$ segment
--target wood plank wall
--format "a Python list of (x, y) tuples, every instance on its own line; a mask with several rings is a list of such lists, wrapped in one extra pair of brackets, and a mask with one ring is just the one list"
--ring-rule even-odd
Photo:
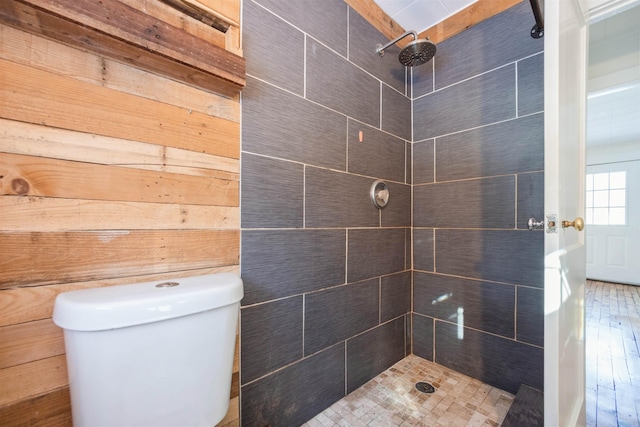
[[(0, 24), (0, 426), (71, 426), (67, 373), (62, 332), (51, 320), (54, 298), (62, 291), (229, 271), (239, 273), (239, 98), (225, 98)], [(237, 377), (239, 368), (236, 360), (230, 411), (220, 426), (239, 426)], [(239, 0), (223, 0), (223, 13), (239, 22)], [(186, 17), (183, 24), (201, 32), (204, 24)], [(240, 52), (239, 42), (226, 40), (227, 49)], [(146, 1), (155, 8), (162, 3)]]

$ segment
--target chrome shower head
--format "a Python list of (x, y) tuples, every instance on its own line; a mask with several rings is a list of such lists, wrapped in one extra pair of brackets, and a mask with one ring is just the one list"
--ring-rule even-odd
[(403, 38), (409, 35), (413, 36), (414, 40), (407, 45), (400, 51), (399, 58), (400, 63), (405, 66), (414, 66), (423, 64), (432, 59), (436, 52), (436, 45), (427, 39), (419, 40), (416, 31), (407, 31), (395, 39), (384, 45), (378, 43), (376, 51), (380, 56), (384, 56), (384, 50), (396, 43)]
[(436, 45), (427, 39), (418, 39), (411, 42), (402, 49), (399, 54), (399, 60), (402, 65), (407, 66), (412, 66), (421, 65), (427, 62), (433, 58), (436, 52)]

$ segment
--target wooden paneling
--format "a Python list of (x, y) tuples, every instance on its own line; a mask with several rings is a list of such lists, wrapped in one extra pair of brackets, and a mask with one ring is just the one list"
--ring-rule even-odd
[(225, 96), (235, 96), (245, 85), (244, 58), (171, 25), (159, 19), (116, 0), (103, 0), (99, 2), (88, 0), (59, 0), (55, 1), (37, 0), (0, 0), (0, 22), (76, 47), (161, 75), (167, 76)]
[[(17, 232), (0, 234), (3, 244), (0, 248), (0, 289), (21, 286), (30, 286), (102, 279), (117, 276), (127, 276), (232, 265), (239, 263), (239, 230), (105, 230), (91, 232), (79, 231), (57, 232)], [(211, 250), (217, 246), (220, 250)]]
[(239, 144), (232, 141), (239, 141), (239, 123), (214, 117), (124, 93), (6, 61), (0, 59), (0, 117), (61, 128), (150, 143), (239, 159)]
[(71, 417), (69, 387), (64, 387), (47, 394), (11, 405), (0, 408), (0, 424), (4, 427), (70, 427), (72, 423)]
[[(39, 35), (50, 31), (48, 18), (34, 23), (39, 29), (35, 33), (0, 24), (0, 426), (71, 426), (71, 416), (62, 330), (50, 320), (56, 295), (64, 291), (231, 271), (239, 274), (239, 194), (240, 112), (239, 97), (224, 97), (169, 77), (160, 76), (97, 53), (88, 53)], [(121, 0), (122, 4), (153, 16), (221, 48), (239, 53), (239, 1), (225, 0), (219, 5), (220, 16), (229, 22), (228, 34), (220, 35), (213, 28), (186, 16), (179, 16), (164, 3), (154, 0)], [(223, 422), (226, 427), (239, 425), (238, 392), (238, 366), (235, 362), (230, 410)], [(28, 2), (0, 0), (2, 13), (15, 6), (32, 17), (43, 16), (23, 6)]]

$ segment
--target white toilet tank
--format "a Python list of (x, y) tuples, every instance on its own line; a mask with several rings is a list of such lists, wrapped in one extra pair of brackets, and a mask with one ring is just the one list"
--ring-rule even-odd
[(239, 305), (243, 295), (242, 280), (231, 272), (186, 278), (72, 291), (60, 294), (55, 301), (53, 319), (64, 331), (74, 427), (178, 427), (215, 426), (226, 414), (229, 403)]

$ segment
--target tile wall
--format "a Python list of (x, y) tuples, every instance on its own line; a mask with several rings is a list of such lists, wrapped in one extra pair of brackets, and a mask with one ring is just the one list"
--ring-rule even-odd
[(522, 3), (440, 44), (432, 68), (414, 68), (413, 85), (413, 250), (413, 353), (513, 393), (524, 383), (539, 389), (543, 388), (543, 232), (528, 232), (526, 224), (529, 217), (543, 218), (543, 39), (532, 39), (529, 34), (533, 19), (529, 3)]
[[(341, 0), (314, 1), (248, 0), (243, 1), (243, 41), (248, 77), (242, 100), (241, 218), (242, 228), (241, 273), (246, 287), (241, 312), (241, 416), (243, 425), (299, 425), (411, 352), (513, 393), (521, 383), (543, 388), (543, 233), (526, 231), (527, 218), (543, 214), (543, 41), (528, 36), (534, 20), (525, 2), (440, 44), (434, 61), (415, 69), (407, 85), (407, 70), (397, 62), (397, 48), (390, 48), (382, 59), (375, 54), (375, 45), (387, 40)], [(369, 188), (375, 179), (386, 179), (391, 191), (390, 204), (380, 212), (369, 202)]]
[[(241, 311), (241, 408), (242, 426), (300, 425), (410, 353), (411, 267), (411, 104), (405, 68), (398, 63), (396, 47), (381, 59), (375, 52), (376, 44), (388, 41), (341, 0), (300, 0), (295, 2), (271, 0), (243, 1), (243, 44), (247, 65), (247, 86), (242, 95), (241, 223), (242, 227), (241, 274), (246, 288)], [(389, 205), (380, 212), (369, 199), (369, 188), (375, 179), (385, 179), (391, 194)]]

